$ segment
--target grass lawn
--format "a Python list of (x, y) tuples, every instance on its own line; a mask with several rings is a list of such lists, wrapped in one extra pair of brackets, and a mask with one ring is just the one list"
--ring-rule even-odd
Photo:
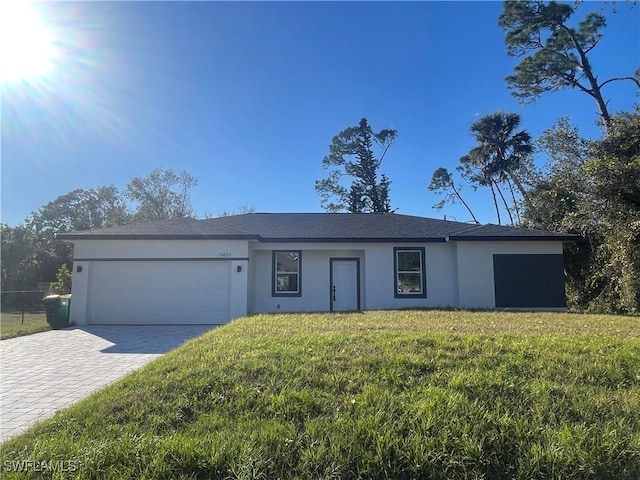
[(47, 322), (45, 313), (35, 313), (25, 312), (24, 317), (24, 324), (22, 321), (22, 312), (2, 312), (0, 315), (0, 340), (36, 333), (51, 329)]
[(14, 461), (60, 462), (52, 478), (113, 479), (339, 478), (518, 479), (640, 479), (640, 318), (590, 315), (432, 311), (397, 311), (346, 314), (262, 315), (241, 319), (189, 342), (151, 364), (2, 445), (1, 460), (3, 478), (50, 478), (52, 471), (9, 472)]

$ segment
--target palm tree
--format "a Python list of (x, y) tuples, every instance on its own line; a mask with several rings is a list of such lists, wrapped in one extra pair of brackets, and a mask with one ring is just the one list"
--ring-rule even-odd
[(497, 112), (482, 117), (471, 125), (470, 130), (478, 143), (469, 153), (460, 159), (462, 173), (473, 182), (481, 186), (488, 186), (491, 190), (498, 218), (500, 224), (500, 216), (496, 195), (497, 191), (513, 223), (511, 211), (500, 187), (502, 183), (506, 184), (512, 193), (513, 207), (519, 217), (514, 187), (518, 190), (524, 201), (528, 202), (527, 192), (524, 187), (522, 179), (529, 171), (532, 151), (531, 136), (524, 130), (518, 131), (521, 121), (520, 115), (514, 113)]

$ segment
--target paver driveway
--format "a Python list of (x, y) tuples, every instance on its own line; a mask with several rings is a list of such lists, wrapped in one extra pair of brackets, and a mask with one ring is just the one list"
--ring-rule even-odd
[(197, 336), (210, 329), (210, 326), (94, 326), (51, 331), (0, 341), (0, 419), (1, 441), (20, 433), (37, 421), (52, 416), (56, 411), (81, 399), (178, 346), (188, 339)]

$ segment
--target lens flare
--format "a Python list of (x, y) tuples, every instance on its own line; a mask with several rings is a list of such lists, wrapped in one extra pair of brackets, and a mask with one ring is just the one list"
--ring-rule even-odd
[(22, 0), (8, 0), (0, 3), (0, 82), (11, 82), (46, 76), (53, 68), (52, 57), (54, 52), (51, 33), (46, 27), (39, 13), (30, 1)]

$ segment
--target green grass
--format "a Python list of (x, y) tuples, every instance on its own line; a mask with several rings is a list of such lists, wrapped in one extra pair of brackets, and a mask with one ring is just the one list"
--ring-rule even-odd
[[(113, 479), (339, 478), (518, 479), (639, 479), (640, 469), (640, 318), (590, 315), (430, 311), (396, 311), (355, 314), (261, 315), (239, 320), (194, 340), (3, 445), (0, 466), (19, 460), (78, 462), (78, 470), (54, 473), (52, 478)], [(3, 478), (50, 478), (51, 472), (12, 473), (5, 468)]]
[(24, 317), (24, 323), (21, 312), (2, 312), (0, 315), (0, 340), (42, 332), (51, 329), (47, 322), (45, 313), (39, 313), (25, 312)]

